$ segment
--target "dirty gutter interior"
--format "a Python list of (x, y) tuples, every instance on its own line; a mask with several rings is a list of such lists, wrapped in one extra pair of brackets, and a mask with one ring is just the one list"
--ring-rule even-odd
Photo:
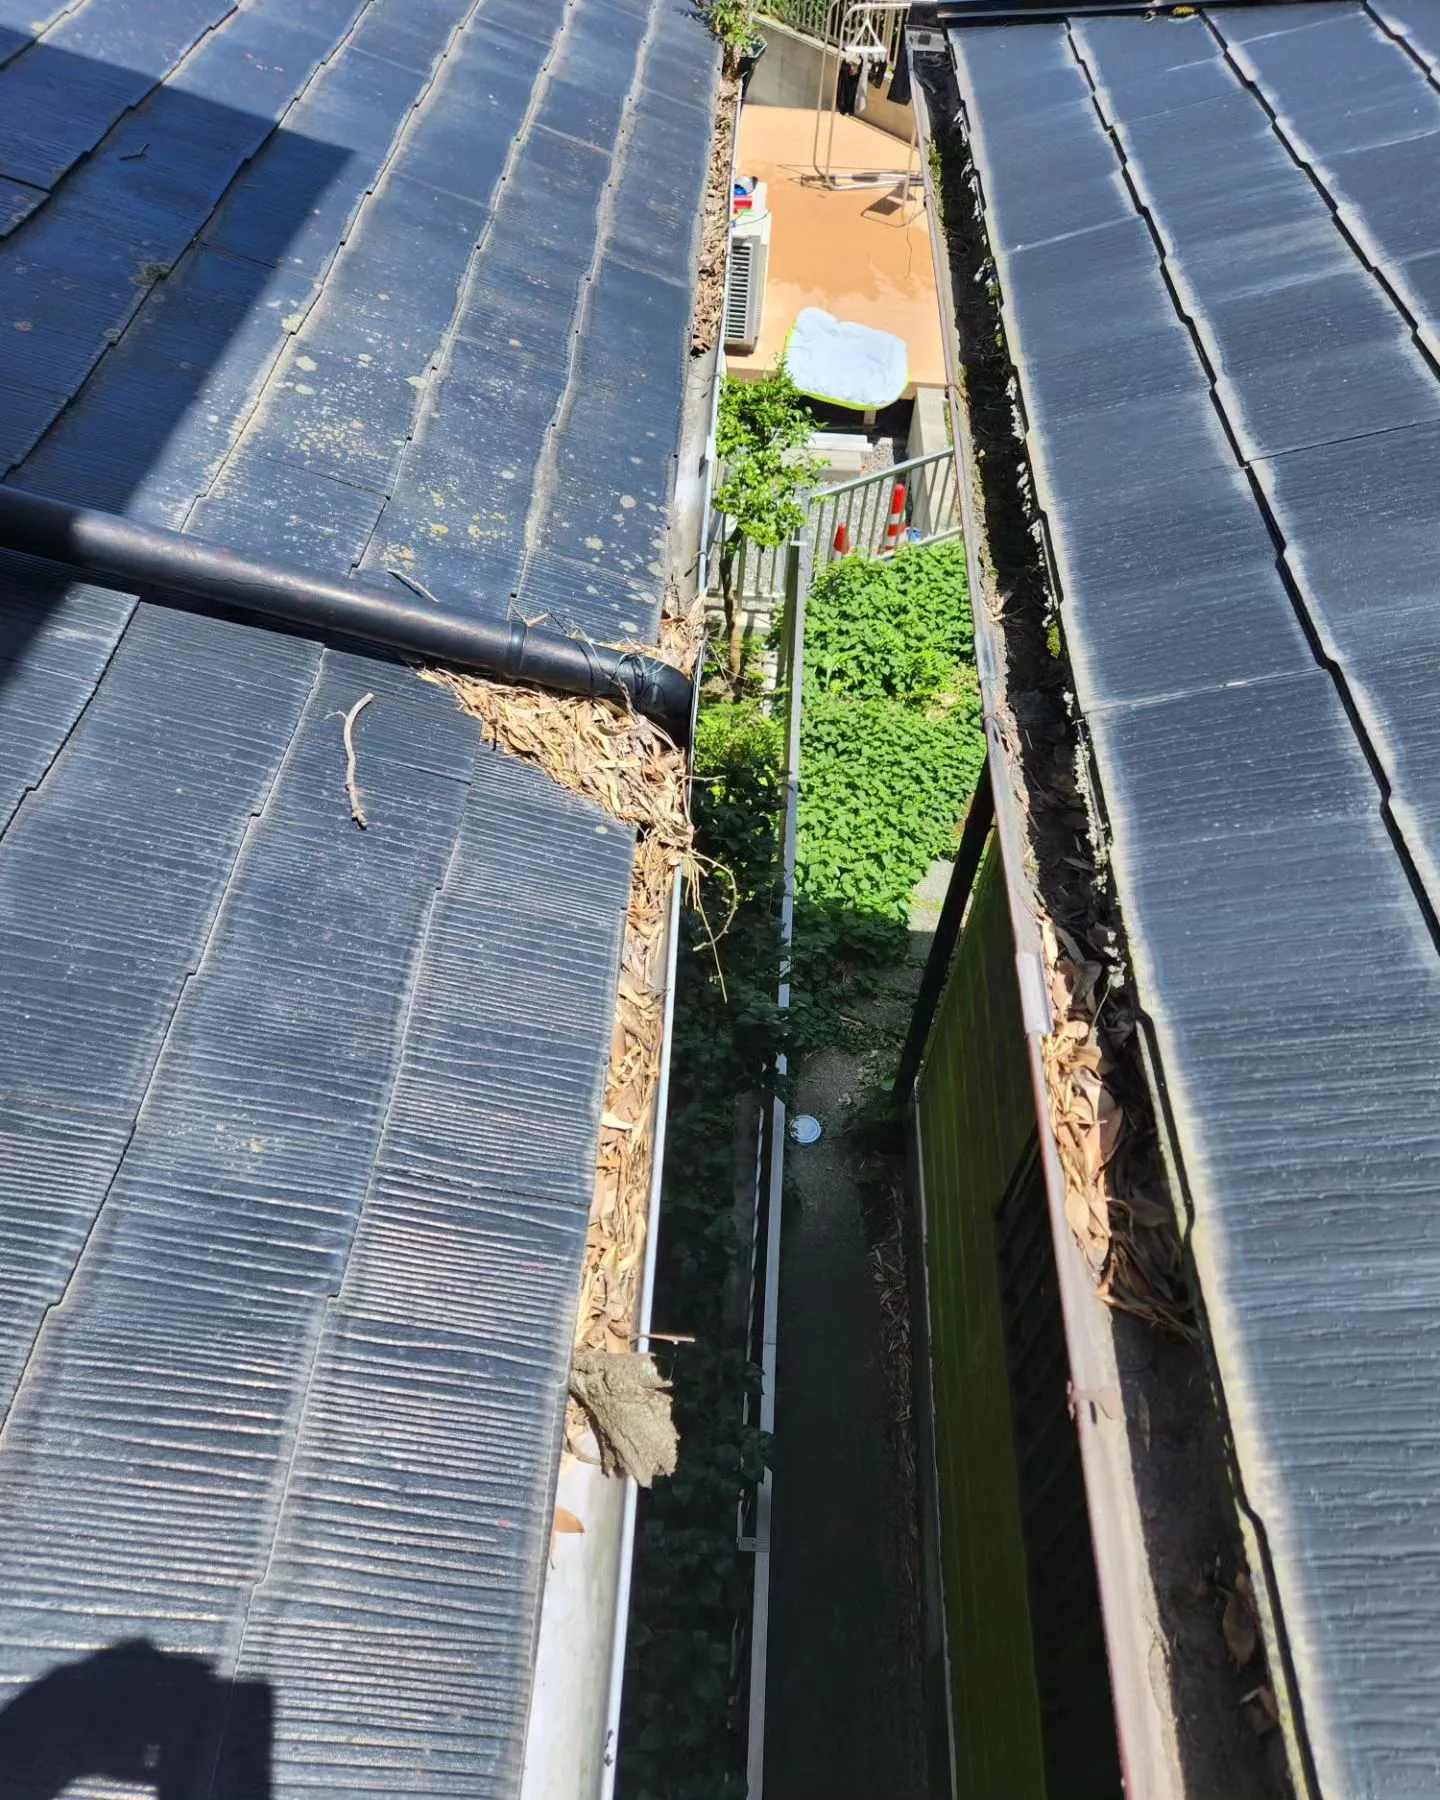
[[(1045, 1046), (1055, 1028), (1041, 927), (1046, 908), (1034, 883), (1027, 820), (1034, 799), (1017, 751), (1005, 617), (995, 595), (985, 501), (997, 484), (1023, 481), (1023, 468), (988, 444), (981, 453), (966, 400), (955, 299), (956, 268), (936, 177), (936, 157), (944, 158), (958, 100), (943, 33), (911, 32), (916, 104), (949, 379), (949, 393), (987, 738), (996, 832), (1011, 930), (1050, 1228), (1106, 1643), (1122, 1770), (1128, 1791), (1164, 1800), (1200, 1793), (1181, 1738), (1195, 1723), (1193, 1713), (1153, 1672), (1155, 1645), (1173, 1643), (1165, 1549), (1157, 1542), (1156, 1499), (1172, 1511), (1173, 1537), (1181, 1546), (1205, 1534), (1199, 1514), (1214, 1506), (1215, 1491), (1196, 1501), (1197, 1517), (1183, 1518), (1188, 1499), (1164, 1479), (1165, 1447), (1156, 1445), (1159, 1485), (1139, 1467), (1130, 1434), (1137, 1416), (1163, 1418), (1173, 1406), (1176, 1369), (1193, 1381), (1195, 1351), (1104, 1305), (1066, 1217), (1066, 1189), (1045, 1067)], [(928, 1497), (921, 1506), (930, 1607), (939, 1613), (934, 1402), (928, 1391), (917, 1394)], [(916, 1181), (922, 1239), (926, 1229), (917, 1116), (912, 1115), (910, 1166)], [(937, 1738), (951, 1728), (948, 1702), (929, 1706)], [(919, 1354), (920, 1385), (928, 1381), (928, 1359)], [(923, 1330), (929, 1301), (921, 1294), (918, 1309)], [(1214, 1486), (1224, 1489), (1224, 1469), (1215, 1468)], [(949, 1664), (937, 1678), (949, 1693)], [(1233, 1705), (1226, 1696), (1210, 1697), (1220, 1707)], [(923, 1240), (916, 1264), (926, 1268)], [(958, 911), (963, 895), (946, 904)]]
[[(574, 1800), (575, 1795), (610, 1800), (615, 1791), (639, 1490), (632, 1476), (609, 1476), (595, 1463), (563, 1457), (555, 1497), (556, 1507), (584, 1522), (583, 1534), (556, 1538), (545, 1580), (520, 1800)], [(700, 579), (701, 548), (715, 475), (714, 436), (719, 397), (719, 354), (713, 350), (693, 357), (687, 376), (684, 420), (677, 461), (669, 555), (670, 582), (682, 617), (694, 606)], [(637, 1351), (648, 1352), (660, 1234), (676, 978), (684, 873), (677, 869), (672, 881), (662, 958), (664, 1006), (643, 1272), (635, 1323)], [(686, 686), (688, 710), (678, 742), (692, 744), (702, 673), (698, 665)]]

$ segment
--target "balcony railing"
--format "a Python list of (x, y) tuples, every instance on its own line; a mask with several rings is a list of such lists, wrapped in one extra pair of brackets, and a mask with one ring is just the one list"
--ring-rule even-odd
[[(891, 547), (890, 534), (898, 484), (904, 488), (897, 544), (935, 542), (959, 536), (960, 528), (955, 463), (952, 450), (946, 449), (814, 491), (810, 497), (803, 531), (817, 571), (838, 554), (886, 555)], [(780, 600), (785, 590), (787, 547), (761, 549), (743, 541), (736, 560), (736, 591), (746, 612), (762, 611)], [(710, 591), (718, 593), (718, 547), (728, 523), (722, 520), (712, 540)]]
[[(842, 43), (845, 17), (852, 0), (765, 0), (757, 9), (762, 21), (768, 17), (819, 42), (837, 46)], [(893, 65), (897, 59), (906, 16), (901, 10), (878, 19), (878, 30), (886, 42), (889, 62)]]

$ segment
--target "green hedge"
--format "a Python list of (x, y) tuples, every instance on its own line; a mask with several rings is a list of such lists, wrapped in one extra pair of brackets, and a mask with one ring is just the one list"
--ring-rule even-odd
[(818, 576), (806, 604), (806, 687), (844, 693), (854, 699), (889, 697), (925, 706), (951, 688), (957, 665), (973, 661), (974, 641), (964, 551), (958, 542), (902, 550), (885, 563), (854, 555), (833, 563)]
[(957, 544), (905, 549), (885, 563), (854, 556), (834, 563), (817, 577), (807, 603), (797, 889), (806, 906), (825, 910), (839, 925), (851, 920), (863, 940), (867, 924), (904, 925), (912, 890), (935, 858), (948, 854), (985, 755), (980, 700), (973, 664), (973, 631), (963, 549)]

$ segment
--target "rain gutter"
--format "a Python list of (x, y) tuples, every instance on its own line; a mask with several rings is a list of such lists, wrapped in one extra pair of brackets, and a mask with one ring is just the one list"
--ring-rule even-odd
[(954, 312), (949, 259), (929, 154), (931, 135), (927, 93), (918, 78), (913, 91), (939, 304), (962, 519), (995, 819), (1011, 926), (1043, 1174), (1071, 1373), (1071, 1407), (1077, 1430), (1107, 1649), (1124, 1791), (1148, 1800), (1183, 1800), (1184, 1782), (1178, 1759), (1173, 1715), (1156, 1694), (1150, 1666), (1159, 1615), (1144, 1549), (1145, 1534), (1131, 1468), (1120, 1373), (1110, 1315), (1095, 1293), (1091, 1274), (1065, 1220), (1063, 1179), (1043, 1062), (1043, 1043), (1053, 1028), (1035, 892), (1024, 875), (1026, 834), (1020, 797), (1021, 772), (1005, 746), (1006, 660), (1001, 630), (991, 611), (980, 550), (983, 528), (978, 514), (975, 448), (960, 395), (957, 322)]

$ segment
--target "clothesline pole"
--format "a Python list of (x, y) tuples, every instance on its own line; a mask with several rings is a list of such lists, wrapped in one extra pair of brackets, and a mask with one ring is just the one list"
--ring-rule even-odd
[[(815, 126), (812, 147), (812, 168), (829, 185), (829, 169), (833, 161), (833, 143), (835, 124), (835, 95), (841, 61), (837, 55), (833, 75), (831, 69), (831, 51), (841, 36), (840, 9), (853, 0), (831, 0), (827, 10), (817, 95)], [(827, 88), (830, 101), (824, 172), (820, 167), (819, 144), (822, 119), (826, 110)]]
[[(816, 177), (828, 188), (838, 188), (841, 179), (834, 172), (835, 117), (839, 109), (839, 84), (844, 67), (852, 58), (859, 61), (858, 82), (867, 82), (871, 57), (884, 56), (888, 66), (889, 50), (876, 22), (881, 15), (907, 14), (912, 0), (831, 0), (827, 10), (816, 103), (816, 116), (812, 142), (812, 169)], [(905, 184), (900, 223), (906, 225), (905, 206), (917, 175), (918, 130), (912, 102), (912, 119), (905, 170), (892, 172), (894, 181)], [(829, 121), (822, 167), (820, 145), (822, 117), (828, 106)], [(868, 171), (869, 181), (873, 186), (878, 176), (890, 172)]]

